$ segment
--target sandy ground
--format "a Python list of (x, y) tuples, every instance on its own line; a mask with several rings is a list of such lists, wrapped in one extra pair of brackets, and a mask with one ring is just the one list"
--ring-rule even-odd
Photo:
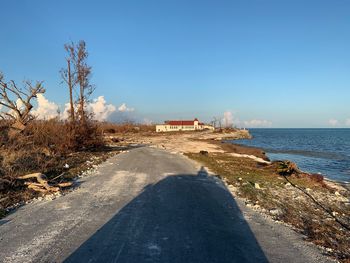
[(184, 153), (197, 153), (201, 151), (216, 152), (227, 152), (228, 150), (223, 148), (220, 144), (222, 140), (238, 139), (245, 138), (250, 138), (250, 133), (246, 130), (238, 130), (238, 131), (226, 133), (214, 133), (210, 131), (197, 132), (179, 133), (168, 133), (146, 134), (138, 134), (116, 135), (111, 136), (114, 137), (122, 137), (125, 143), (144, 144), (149, 145), (152, 147), (167, 150), (171, 152)]

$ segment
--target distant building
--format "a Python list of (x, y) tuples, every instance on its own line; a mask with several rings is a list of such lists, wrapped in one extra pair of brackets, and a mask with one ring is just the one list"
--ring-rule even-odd
[(165, 123), (160, 125), (156, 125), (156, 132), (165, 132), (182, 131), (186, 131), (207, 130), (212, 130), (216, 129), (213, 126), (202, 123), (201, 124), (197, 118), (193, 120), (179, 120), (165, 121)]

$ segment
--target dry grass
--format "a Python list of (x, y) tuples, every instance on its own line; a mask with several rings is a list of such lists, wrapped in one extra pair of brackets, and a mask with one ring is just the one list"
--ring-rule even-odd
[[(3, 123), (0, 126), (1, 145), (0, 150), (0, 201), (0, 210), (8, 207), (16, 203), (30, 199), (38, 195), (38, 193), (26, 188), (21, 180), (17, 180), (18, 177), (29, 173), (40, 172), (45, 174), (51, 180), (59, 175), (61, 175), (57, 180), (61, 182), (69, 181), (88, 166), (105, 159), (110, 149), (105, 147), (102, 135), (102, 130), (98, 124), (94, 122), (89, 122), (85, 125), (72, 127), (69, 123), (53, 119), (48, 121), (34, 121), (23, 132), (12, 138), (7, 136), (7, 125)], [(86, 161), (89, 161), (88, 165), (86, 165)], [(0, 214), (4, 215), (4, 210)]]
[[(307, 239), (318, 245), (328, 248), (327, 253), (346, 263), (350, 258), (350, 231), (338, 223), (337, 220), (346, 226), (350, 226), (350, 214), (349, 207), (343, 202), (338, 200), (334, 194), (334, 190), (326, 185), (320, 177), (303, 174), (284, 177), (278, 174), (280, 166), (277, 162), (270, 165), (261, 165), (250, 159), (232, 157), (224, 153), (215, 153), (207, 155), (197, 154), (188, 154), (189, 157), (202, 163), (225, 180), (236, 189), (235, 194), (245, 198), (247, 203), (263, 212), (270, 214), (277, 220), (280, 220), (292, 226), (305, 235)], [(260, 189), (255, 188), (255, 183), (259, 183)], [(271, 210), (278, 211), (275, 215), (271, 213)], [(335, 218), (332, 213), (335, 213)]]
[(119, 133), (123, 134), (130, 133), (155, 133), (155, 125), (150, 125), (129, 123), (124, 123), (120, 124), (112, 123), (105, 122), (100, 124), (100, 128), (104, 134), (115, 134)]

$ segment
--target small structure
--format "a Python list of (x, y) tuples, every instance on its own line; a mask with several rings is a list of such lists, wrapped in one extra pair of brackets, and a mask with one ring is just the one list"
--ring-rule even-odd
[(177, 120), (165, 121), (165, 123), (164, 124), (156, 125), (156, 132), (164, 132), (183, 131), (187, 131), (208, 130), (212, 130), (216, 129), (213, 126), (202, 123), (196, 118), (197, 119), (191, 120)]

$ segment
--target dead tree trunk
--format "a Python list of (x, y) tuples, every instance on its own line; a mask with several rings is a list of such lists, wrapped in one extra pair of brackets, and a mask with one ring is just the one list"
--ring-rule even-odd
[(68, 77), (69, 97), (70, 95), (70, 114), (71, 122), (74, 123), (75, 123), (75, 112), (74, 108), (73, 93), (73, 86), (72, 81), (71, 66), (70, 59), (67, 59), (67, 63)]

